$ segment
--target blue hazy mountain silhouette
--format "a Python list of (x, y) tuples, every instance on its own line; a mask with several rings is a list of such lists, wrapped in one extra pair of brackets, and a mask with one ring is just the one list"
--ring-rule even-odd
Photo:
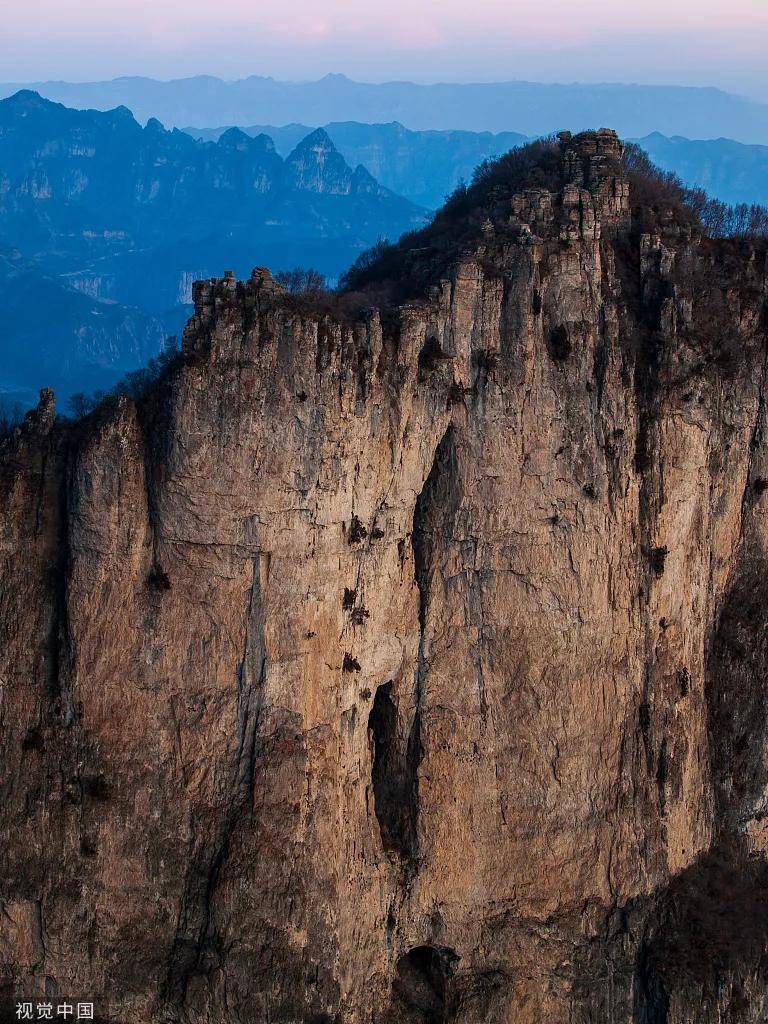
[[(476, 166), (528, 141), (528, 137), (516, 132), (412, 131), (398, 123), (380, 124), (338, 122), (325, 124), (324, 128), (343, 157), (351, 164), (362, 164), (384, 185), (426, 207), (437, 208), (462, 179), (469, 181)], [(676, 173), (686, 184), (703, 188), (712, 196), (731, 204), (747, 202), (768, 205), (768, 146), (740, 143), (730, 139), (694, 140), (678, 136), (670, 138), (656, 132), (635, 140), (659, 167)], [(287, 155), (313, 128), (295, 123), (284, 126), (254, 125), (242, 129), (249, 135), (265, 133), (273, 139), (277, 152)], [(226, 129), (187, 128), (192, 137), (209, 140), (218, 139)]]
[[(284, 82), (256, 75), (229, 83), (207, 75), (162, 82), (139, 76), (92, 83), (41, 82), (33, 85), (41, 94), (72, 106), (106, 109), (122, 104), (130, 108), (141, 122), (158, 116), (166, 125), (212, 127), (224, 124), (289, 124), (293, 121), (316, 126), (340, 120), (373, 123), (399, 122), (412, 129), (459, 129), (541, 135), (565, 128), (573, 131), (604, 125), (613, 127), (624, 137), (642, 137), (652, 132), (698, 138), (729, 137), (740, 141), (768, 144), (768, 106), (715, 88), (658, 85), (606, 84), (548, 84), (519, 81), (474, 84), (391, 82), (373, 84), (356, 82), (342, 75), (329, 75), (315, 82)], [(19, 85), (0, 85), (0, 96), (17, 91)]]
[[(378, 184), (363, 167), (350, 168), (322, 129), (309, 134), (283, 159), (269, 138), (229, 130), (214, 143), (198, 142), (179, 130), (168, 131), (154, 118), (143, 128), (123, 106), (107, 112), (70, 109), (26, 90), (0, 102), (0, 293), (6, 313), (0, 343), (3, 386), (36, 387), (49, 382), (66, 391), (80, 389), (83, 379), (106, 382), (155, 353), (163, 332), (178, 332), (186, 319), (192, 281), (230, 268), (245, 276), (256, 264), (288, 269), (299, 263), (316, 266), (326, 276), (335, 277), (382, 234), (393, 237), (424, 222), (424, 211)], [(33, 313), (17, 296), (34, 293), (34, 276), (50, 301)]]
[[(424, 221), (425, 207), (437, 208), (460, 180), (470, 178), (476, 165), (527, 141), (522, 132), (408, 129), (399, 123), (330, 122), (319, 130), (302, 123), (169, 131), (154, 117), (143, 127), (124, 105), (107, 111), (70, 109), (27, 89), (0, 102), (0, 291), (6, 316), (0, 347), (3, 363), (0, 390), (31, 396), (33, 389), (49, 382), (64, 392), (103, 386), (156, 353), (165, 335), (180, 332), (187, 315), (192, 281), (230, 268), (244, 276), (258, 263), (275, 269), (314, 265), (332, 279), (380, 235), (392, 238)], [(727, 202), (768, 202), (768, 147), (725, 139), (696, 140), (654, 132), (638, 140), (657, 164)]]

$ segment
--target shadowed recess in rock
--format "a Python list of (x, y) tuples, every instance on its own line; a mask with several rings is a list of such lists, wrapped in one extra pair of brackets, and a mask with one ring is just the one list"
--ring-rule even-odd
[(393, 1000), (391, 1021), (403, 1024), (443, 1024), (450, 1019), (450, 984), (459, 958), (453, 950), (424, 945), (414, 948), (398, 960), (393, 985)]
[(393, 683), (389, 682), (378, 687), (369, 717), (368, 727), (373, 746), (372, 780), (375, 810), (385, 850), (407, 860), (415, 855), (416, 845), (417, 791), (405, 741), (398, 724), (398, 709), (393, 699)]
[(768, 566), (762, 558), (746, 562), (733, 580), (724, 600), (710, 644), (707, 669), (710, 751), (721, 827), (740, 824), (754, 816), (761, 818), (765, 815), (764, 795), (768, 776), (764, 750), (768, 701), (765, 682), (768, 671)]

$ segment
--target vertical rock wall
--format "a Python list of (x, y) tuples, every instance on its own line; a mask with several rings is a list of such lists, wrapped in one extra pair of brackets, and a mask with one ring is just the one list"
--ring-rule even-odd
[(564, 140), (565, 189), (558, 196), (537, 188), (517, 196), (503, 216), (520, 227), (514, 243), (488, 234), (422, 302), (352, 320), (304, 307), (262, 273), (198, 285), (181, 368), (147, 401), (118, 400), (78, 426), (57, 426), (45, 402), (2, 456), (0, 663), (3, 771), (1, 975), (6, 991), (94, 992), (110, 1021), (573, 1022), (759, 1021), (765, 1008), (762, 852), (765, 848), (764, 521), (768, 473), (765, 449), (765, 251), (705, 241), (672, 223), (638, 236), (612, 132)]

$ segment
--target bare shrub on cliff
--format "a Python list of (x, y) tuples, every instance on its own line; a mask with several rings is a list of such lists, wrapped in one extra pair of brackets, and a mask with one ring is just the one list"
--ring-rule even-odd
[(701, 188), (687, 187), (677, 175), (657, 167), (641, 147), (633, 143), (626, 143), (624, 151), (624, 167), (626, 176), (630, 183), (633, 207), (656, 211), (669, 210), (676, 219), (700, 227), (707, 236), (714, 238), (768, 238), (768, 208), (755, 204), (739, 204), (732, 206), (711, 197)]
[(162, 350), (157, 357), (150, 359), (146, 366), (127, 373), (107, 392), (99, 390), (89, 395), (82, 392), (74, 393), (69, 399), (68, 410), (71, 417), (76, 420), (86, 417), (106, 403), (112, 402), (121, 396), (127, 396), (138, 402), (143, 400), (166, 375), (181, 362), (182, 356), (175, 336), (170, 336), (165, 342)]
[(6, 399), (0, 399), (0, 441), (10, 436), (16, 427), (20, 425), (24, 417), (23, 409), (19, 403), (11, 403)]
[(306, 268), (296, 267), (289, 271), (281, 271), (275, 274), (275, 280), (292, 294), (310, 295), (321, 292), (325, 286), (325, 278), (321, 273), (313, 268)]
[[(562, 163), (560, 147), (554, 137), (547, 137), (509, 151), (497, 159), (485, 159), (474, 171), (471, 187), (466, 190), (466, 195), (476, 199), (488, 199), (493, 189), (541, 188), (555, 191), (561, 187)], [(455, 192), (448, 202), (454, 201), (457, 205), (460, 198)]]
[(396, 247), (388, 242), (387, 238), (379, 237), (374, 245), (363, 251), (341, 276), (339, 283), (340, 291), (352, 291), (364, 286), (372, 274), (376, 272), (386, 261), (388, 257), (396, 252)]
[(90, 414), (104, 397), (102, 393), (98, 392), (88, 395), (83, 392), (76, 392), (69, 397), (67, 405), (70, 415), (75, 419), (81, 419)]

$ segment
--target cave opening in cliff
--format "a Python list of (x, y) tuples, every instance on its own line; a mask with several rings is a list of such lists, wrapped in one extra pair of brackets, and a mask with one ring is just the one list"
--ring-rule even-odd
[(422, 945), (414, 948), (398, 959), (393, 986), (393, 1004), (397, 1011), (397, 1020), (414, 1024), (443, 1024), (449, 1019), (450, 983), (458, 958), (454, 950), (439, 948), (429, 945)]

